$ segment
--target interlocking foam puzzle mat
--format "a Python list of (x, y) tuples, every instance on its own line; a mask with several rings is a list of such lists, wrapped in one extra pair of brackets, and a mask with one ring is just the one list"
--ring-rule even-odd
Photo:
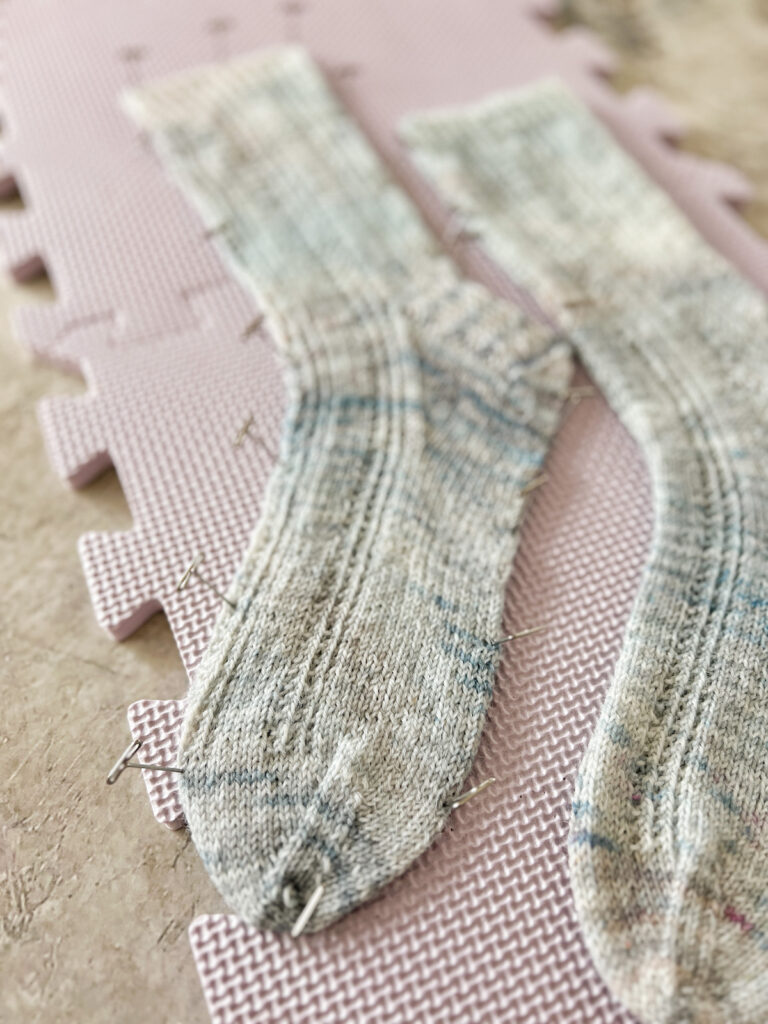
[[(679, 128), (663, 103), (644, 90), (619, 97), (605, 82), (611, 59), (589, 35), (575, 29), (558, 34), (542, 19), (555, 5), (529, 0), (325, 0), (255, 3), (251, 0), (67, 0), (6, 0), (2, 7), (0, 199), (19, 191), (25, 208), (0, 213), (0, 251), (10, 272), (21, 281), (47, 270), (57, 291), (55, 304), (23, 308), (14, 325), (20, 340), (39, 357), (86, 377), (87, 394), (43, 401), (39, 417), (53, 467), (74, 486), (83, 486), (111, 463), (115, 467), (134, 519), (130, 532), (84, 535), (79, 547), (98, 622), (122, 639), (160, 608), (167, 614), (186, 669), (192, 672), (207, 642), (220, 600), (197, 577), (180, 593), (176, 582), (195, 554), (207, 579), (225, 591), (256, 521), (280, 426), (283, 391), (269, 340), (259, 328), (256, 304), (228, 274), (217, 252), (216, 225), (203, 224), (164, 176), (145, 139), (122, 112), (117, 99), (122, 89), (182, 68), (284, 41), (305, 44), (465, 271), (511, 299), (536, 307), (492, 265), (419, 179), (396, 142), (395, 125), (406, 112), (459, 103), (556, 73), (582, 97), (725, 255), (761, 286), (768, 287), (768, 252), (729, 205), (748, 196), (747, 184), (732, 169), (694, 159), (668, 144)], [(218, 1022), (455, 1021), (628, 1022), (597, 976), (579, 934), (569, 894), (565, 848), (567, 812), (573, 777), (608, 683), (647, 548), (652, 505), (645, 467), (630, 439), (598, 395), (570, 405), (548, 463), (549, 482), (532, 496), (507, 597), (508, 631), (543, 624), (548, 629), (508, 647), (473, 778), (495, 775), (497, 784), (460, 810), (433, 848), (380, 898), (325, 933), (296, 940), (255, 931), (229, 915), (196, 919), (189, 934), (212, 1019)], [(182, 703), (171, 699), (132, 704), (128, 718), (133, 735), (144, 740), (142, 759), (173, 764)], [(170, 828), (184, 824), (171, 774), (144, 772), (154, 814)]]

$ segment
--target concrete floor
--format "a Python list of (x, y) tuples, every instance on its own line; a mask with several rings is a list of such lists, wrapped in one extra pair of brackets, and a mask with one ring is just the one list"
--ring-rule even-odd
[(30, 291), (0, 286), (0, 459), (2, 463), (2, 496), (0, 506), (0, 617), (3, 645), (0, 674), (0, 1022), (34, 1024), (153, 1021), (157, 1024), (196, 1024), (208, 1019), (185, 931), (195, 914), (224, 909), (184, 832), (171, 833), (153, 821), (140, 772), (128, 772), (114, 788), (105, 786), (105, 774), (130, 739), (124, 711), (131, 700), (184, 694), (186, 678), (164, 617), (156, 616), (126, 643), (116, 644), (95, 622), (76, 550), (77, 536), (88, 530), (130, 528), (130, 518), (117, 477), (111, 471), (82, 492), (72, 492), (53, 475), (44, 452), (34, 410), (36, 400), (47, 393), (79, 390), (78, 382), (30, 362), (10, 336), (4, 316), (10, 304)]
[(693, 152), (731, 164), (745, 174), (755, 188), (755, 199), (741, 212), (754, 228), (768, 238), (768, 31), (768, 0), (572, 0), (562, 0), (561, 23), (586, 24), (615, 52), (619, 62), (613, 85), (621, 91), (636, 85), (652, 85), (681, 115), (687, 130), (680, 146)]
[[(10, 337), (3, 313), (30, 290), (0, 286), (0, 459), (3, 465), (0, 510), (0, 617), (4, 646), (0, 671), (0, 828), (0, 1021), (35, 1024), (152, 1021), (156, 1024), (194, 1024), (208, 1020), (185, 932), (195, 914), (223, 909), (184, 833), (171, 833), (154, 824), (139, 773), (127, 773), (113, 789), (105, 787), (104, 774), (129, 740), (124, 711), (132, 699), (183, 695), (186, 679), (165, 621), (158, 615), (123, 645), (114, 643), (95, 623), (76, 551), (77, 536), (85, 531), (129, 529), (130, 516), (113, 472), (78, 494), (55, 479), (43, 450), (33, 405), (42, 395), (79, 389), (78, 383), (30, 362)], [(699, 0), (662, 5), (656, 0), (569, 0), (570, 15), (593, 23), (617, 49), (623, 61), (618, 84), (650, 83), (673, 99), (694, 126), (687, 145), (742, 167), (758, 188), (758, 200), (746, 214), (768, 236), (768, 151), (765, 127), (755, 122), (768, 108), (768, 0)]]

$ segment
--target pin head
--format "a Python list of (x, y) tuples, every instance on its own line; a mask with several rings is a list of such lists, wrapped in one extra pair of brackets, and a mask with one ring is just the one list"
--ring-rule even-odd
[(178, 581), (176, 589), (179, 592), (183, 591), (188, 585), (192, 576), (196, 571), (202, 559), (198, 553)]
[(128, 763), (131, 759), (138, 751), (142, 744), (142, 740), (134, 740), (126, 749), (110, 771), (106, 779), (107, 785), (113, 785), (122, 774), (128, 766)]

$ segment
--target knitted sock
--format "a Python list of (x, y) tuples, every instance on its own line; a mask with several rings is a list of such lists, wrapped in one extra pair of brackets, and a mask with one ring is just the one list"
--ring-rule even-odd
[(546, 84), (512, 97), (495, 97), (471, 111), (412, 119), (404, 133), (428, 176), (482, 237), (493, 258), (573, 327), (572, 339), (595, 379), (648, 456), (655, 495), (655, 528), (651, 551), (610, 690), (577, 778), (570, 833), (570, 870), (577, 911), (595, 963), (615, 992), (643, 1021), (764, 1022), (768, 1017), (768, 416), (768, 328), (765, 299), (710, 251), (660, 189), (648, 181), (586, 110), (556, 85)]
[(241, 277), (255, 290), (287, 368), (289, 400), (280, 453), (244, 563), (229, 593), (237, 609), (223, 611), (190, 691), (180, 749), (182, 803), (195, 844), (214, 882), (234, 909), (252, 924), (288, 929), (321, 884), (324, 890), (308, 926), (319, 929), (360, 903), (409, 865), (441, 828), (474, 758), (497, 664), (504, 588), (511, 566), (525, 485), (539, 472), (569, 378), (570, 357), (564, 344), (479, 287), (459, 281), (407, 200), (388, 180), (375, 154), (342, 111), (309, 59), (289, 49), (191, 73), (129, 98), (130, 109), (152, 133), (170, 168), (213, 224), (224, 223), (223, 245)]

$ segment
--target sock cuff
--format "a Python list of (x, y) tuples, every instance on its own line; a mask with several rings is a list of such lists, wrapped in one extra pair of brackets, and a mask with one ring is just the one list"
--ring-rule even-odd
[(439, 256), (436, 245), (415, 207), (396, 186), (370, 143), (345, 112), (309, 56), (299, 48), (281, 48), (217, 65), (203, 66), (125, 95), (123, 104), (135, 120), (149, 132), (175, 177), (188, 189), (212, 232), (220, 236), (240, 273), (259, 282), (259, 297), (270, 310), (334, 301), (341, 295), (386, 295), (419, 277), (454, 277), (447, 258)]
[(538, 300), (576, 322), (588, 319), (590, 306), (621, 308), (660, 295), (679, 282), (722, 275), (728, 265), (706, 245), (674, 203), (617, 144), (607, 129), (558, 80), (546, 80), (519, 91), (494, 95), (468, 107), (412, 115), (401, 123), (400, 134), (422, 172), (463, 219), (468, 230), (481, 234), (491, 256)]

